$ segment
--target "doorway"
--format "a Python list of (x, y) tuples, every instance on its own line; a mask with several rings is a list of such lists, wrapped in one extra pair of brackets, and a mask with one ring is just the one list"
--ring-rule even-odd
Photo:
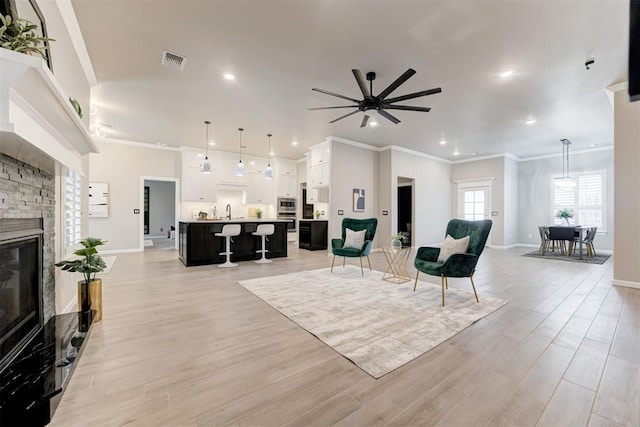
[[(477, 182), (473, 183), (458, 183), (458, 218), (471, 221), (477, 221), (491, 218), (491, 185), (484, 182)], [(486, 245), (491, 246), (491, 234), (490, 232)]]
[(397, 232), (403, 235), (402, 243), (403, 247), (412, 246), (413, 238), (413, 189), (414, 180), (408, 178), (398, 177), (397, 190)]
[(154, 241), (161, 243), (163, 247), (172, 247), (177, 249), (177, 240), (176, 236), (179, 216), (179, 180), (175, 178), (154, 177), (142, 176), (140, 186), (141, 205), (140, 226), (140, 246), (142, 250), (154, 246)]

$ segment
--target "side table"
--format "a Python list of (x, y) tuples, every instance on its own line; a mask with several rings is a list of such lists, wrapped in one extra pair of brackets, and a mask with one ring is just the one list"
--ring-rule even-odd
[(388, 263), (388, 267), (383, 275), (382, 279), (397, 284), (404, 283), (411, 280), (407, 270), (407, 261), (412, 247), (383, 247), (382, 250)]

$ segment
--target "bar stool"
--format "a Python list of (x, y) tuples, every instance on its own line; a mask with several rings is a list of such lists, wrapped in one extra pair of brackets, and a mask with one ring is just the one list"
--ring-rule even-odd
[(231, 245), (230, 247), (232, 241), (231, 237), (238, 236), (241, 231), (241, 224), (225, 224), (222, 229), (221, 233), (215, 233), (215, 236), (220, 237), (225, 237), (226, 240), (225, 245), (225, 252), (220, 252), (220, 255), (226, 255), (226, 262), (222, 264), (218, 264), (218, 267), (235, 267), (239, 264), (231, 263), (230, 256), (233, 252), (231, 252)]
[(275, 230), (274, 224), (261, 224), (257, 226), (257, 230), (251, 234), (257, 236), (261, 236), (262, 240), (262, 249), (255, 252), (258, 253), (262, 253), (261, 259), (253, 262), (257, 263), (270, 263), (273, 261), (265, 258), (265, 254), (269, 251), (266, 248), (266, 240), (268, 240), (267, 236), (273, 235)]

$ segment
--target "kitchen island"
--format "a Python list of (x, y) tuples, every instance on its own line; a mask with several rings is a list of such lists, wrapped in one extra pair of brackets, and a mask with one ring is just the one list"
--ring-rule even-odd
[(268, 237), (266, 244), (268, 250), (266, 258), (287, 257), (287, 226), (290, 220), (265, 219), (217, 219), (215, 220), (190, 220), (180, 221), (178, 238), (179, 258), (186, 267), (191, 266), (213, 264), (220, 264), (225, 262), (225, 256), (219, 254), (225, 251), (225, 238), (214, 235), (221, 232), (224, 224), (238, 224), (242, 227), (240, 235), (232, 238), (231, 249), (231, 262), (257, 260), (261, 255), (255, 252), (261, 248), (261, 237), (252, 235), (260, 224), (273, 224), (275, 228), (274, 234)]

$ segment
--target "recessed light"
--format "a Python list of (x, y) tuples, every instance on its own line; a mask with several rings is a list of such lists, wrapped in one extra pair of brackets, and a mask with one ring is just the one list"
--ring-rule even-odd
[(198, 153), (197, 156), (198, 157), (202, 158), (203, 156), (203, 154), (202, 153)]
[(215, 146), (217, 144), (214, 142), (209, 142), (210, 147), (211, 146)]
[(250, 161), (250, 163), (249, 161), (250, 165), (255, 165), (255, 161)]
[(458, 152), (457, 150), (453, 152), (454, 157), (455, 156), (458, 156), (460, 154), (459, 151)]
[(508, 78), (512, 76), (514, 72), (513, 70), (507, 70), (501, 73), (500, 72), (500, 77), (503, 78)]
[(275, 156), (275, 153), (274, 152), (270, 152), (269, 155), (271, 156)]
[(297, 146), (299, 144), (298, 141), (292, 141), (292, 144), (293, 146)]
[(370, 121), (370, 126), (374, 127), (378, 125), (378, 122), (376, 121), (372, 121), (371, 123)]
[(532, 125), (536, 123), (538, 121), (535, 119), (529, 119), (531, 120), (527, 120), (525, 123), (528, 125)]
[(235, 80), (236, 76), (230, 73), (226, 73), (222, 76), (226, 79), (229, 80)]
[(441, 145), (446, 145), (447, 141), (443, 139), (444, 140), (440, 140), (439, 143)]

